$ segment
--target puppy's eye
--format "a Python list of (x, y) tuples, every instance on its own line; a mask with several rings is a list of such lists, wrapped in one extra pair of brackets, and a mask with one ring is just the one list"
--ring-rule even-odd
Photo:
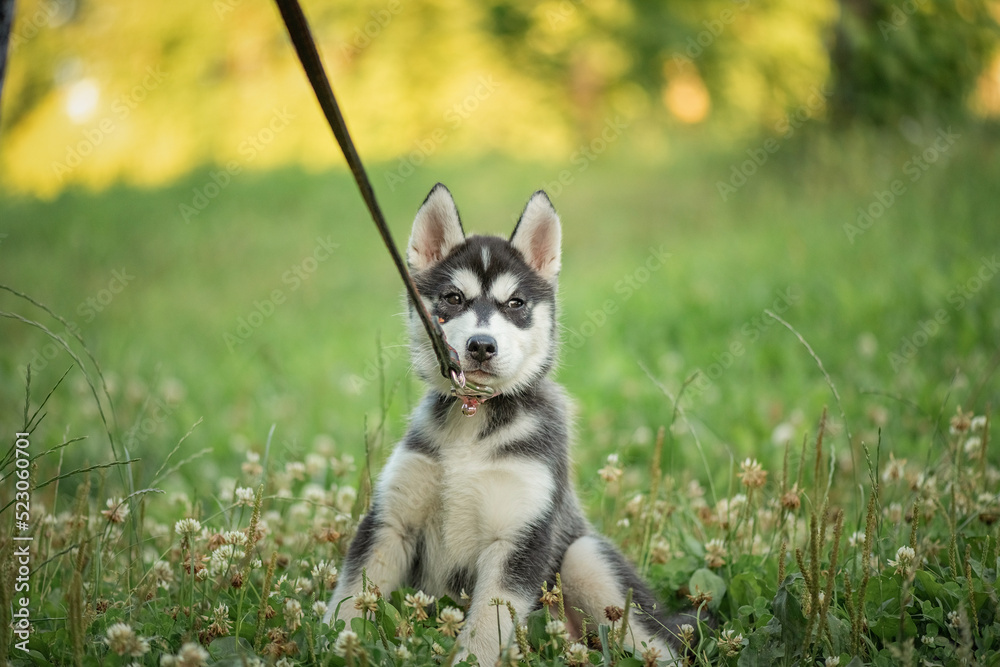
[(463, 297), (460, 293), (456, 292), (452, 292), (444, 295), (444, 300), (450, 305), (461, 305), (463, 302)]
[(523, 307), (525, 303), (522, 299), (516, 298), (511, 298), (506, 304), (508, 308), (515, 309), (519, 309)]

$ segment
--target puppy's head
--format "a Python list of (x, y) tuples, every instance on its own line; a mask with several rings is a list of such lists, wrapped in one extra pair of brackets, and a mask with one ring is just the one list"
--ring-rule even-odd
[[(530, 198), (509, 240), (491, 236), (465, 235), (454, 200), (447, 188), (440, 184), (433, 188), (416, 215), (406, 257), (420, 295), (431, 316), (441, 324), (449, 344), (458, 351), (466, 378), (506, 394), (525, 390), (549, 372), (555, 359), (555, 298), (561, 255), (560, 246), (561, 232), (559, 218), (544, 192), (538, 191)], [(424, 380), (446, 394), (451, 384), (441, 376), (431, 344), (411, 305), (409, 317), (414, 366)]]

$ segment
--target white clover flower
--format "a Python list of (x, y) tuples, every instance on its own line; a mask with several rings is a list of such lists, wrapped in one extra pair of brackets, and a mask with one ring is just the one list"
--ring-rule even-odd
[(499, 659), (496, 664), (499, 667), (518, 667), (523, 657), (517, 644), (515, 643), (503, 648)]
[(129, 514), (129, 507), (122, 498), (117, 497), (107, 498), (106, 504), (107, 508), (101, 512), (110, 523), (123, 523)]
[(848, 539), (848, 545), (851, 547), (855, 547), (863, 545), (866, 536), (864, 531), (855, 531)]
[(297, 577), (293, 582), (293, 589), (295, 593), (308, 597), (313, 593), (314, 587), (312, 579), (305, 577)]
[(252, 506), (255, 502), (255, 491), (249, 487), (237, 487), (234, 492), (236, 505), (241, 506)]
[(414, 594), (406, 594), (404, 601), (404, 606), (408, 607), (414, 610), (415, 616), (415, 620), (420, 621), (428, 619), (426, 608), (435, 602), (435, 598), (426, 594), (421, 590)]
[(335, 586), (338, 578), (338, 568), (332, 563), (325, 560), (321, 560), (311, 569), (311, 574), (318, 588), (331, 588)]
[(237, 486), (237, 481), (230, 477), (221, 477), (217, 483), (219, 491), (219, 499), (226, 503), (233, 502), (235, 495), (235, 490)]
[(284, 613), (285, 611), (285, 620), (289, 631), (294, 632), (301, 624), (303, 613), (301, 605), (299, 601), (293, 598), (288, 598), (285, 602)]
[(301, 494), (303, 500), (316, 505), (322, 505), (326, 503), (326, 490), (315, 484), (309, 484), (304, 487)]
[(134, 631), (127, 623), (115, 623), (107, 628), (105, 642), (111, 651), (120, 656), (140, 657), (150, 650), (149, 641), (136, 635)]
[(327, 459), (322, 455), (315, 453), (308, 453), (305, 458), (305, 467), (309, 476), (315, 476), (324, 473), (328, 466)]
[(893, 453), (890, 453), (890, 458), (883, 471), (882, 477), (883, 481), (890, 483), (898, 481), (904, 478), (907, 459), (896, 459)]
[(897, 502), (892, 502), (884, 511), (885, 516), (888, 517), (889, 521), (894, 524), (897, 524), (901, 522), (903, 518), (903, 509), (901, 504)]
[(193, 642), (188, 642), (183, 645), (178, 653), (174, 658), (173, 667), (205, 667), (210, 656), (207, 650), (197, 643)]
[(449, 606), (440, 611), (437, 620), (441, 633), (450, 637), (456, 637), (464, 622), (464, 615), (462, 611), (454, 607)]
[(566, 624), (559, 620), (553, 620), (545, 624), (545, 634), (554, 639), (560, 639), (564, 641), (569, 638), (569, 634), (566, 630)]
[(354, 607), (357, 609), (364, 612), (377, 612), (377, 607), (378, 597), (373, 591), (363, 591), (355, 597)]
[(211, 576), (217, 577), (226, 573), (233, 562), (236, 554), (236, 549), (234, 545), (230, 544), (224, 544), (214, 551), (209, 558), (208, 570)]
[(718, 643), (720, 648), (727, 657), (734, 657), (739, 654), (742, 648), (743, 637), (741, 633), (736, 633), (732, 630), (724, 630)]
[(577, 642), (568, 645), (565, 650), (565, 657), (568, 664), (577, 667), (581, 667), (589, 662), (589, 651), (585, 645)]
[(305, 479), (306, 473), (306, 467), (304, 463), (300, 462), (290, 462), (285, 465), (285, 471), (292, 479), (301, 481)]
[(151, 570), (157, 586), (167, 588), (174, 580), (174, 573), (170, 564), (162, 560), (158, 560), (153, 563)]
[(981, 453), (982, 444), (982, 440), (980, 436), (970, 436), (965, 442), (963, 448), (967, 457), (971, 459), (978, 459)]
[(335, 502), (337, 509), (348, 514), (351, 510), (357, 497), (357, 491), (352, 487), (348, 485), (343, 485), (338, 488), (336, 495)]
[(315, 616), (321, 619), (324, 617), (327, 611), (328, 607), (327, 603), (321, 600), (316, 600), (313, 604), (311, 608), (312, 611)]
[(707, 565), (711, 568), (716, 568), (720, 567), (726, 563), (727, 552), (724, 541), (718, 538), (715, 538), (706, 543), (705, 548), (706, 553), (704, 557)]
[(970, 423), (970, 427), (972, 432), (979, 432), (984, 430), (987, 422), (987, 419), (985, 415), (980, 415), (973, 418)]
[(191, 518), (185, 518), (175, 523), (175, 532), (180, 535), (185, 536), (190, 536), (201, 531), (202, 527), (198, 520)]
[(643, 494), (637, 493), (625, 504), (625, 513), (629, 516), (634, 518), (639, 516), (641, 514), (645, 500)]
[(242, 531), (225, 531), (220, 535), (226, 544), (241, 546), (245, 545), (247, 542), (247, 535)]
[(263, 468), (260, 462), (260, 457), (259, 453), (252, 451), (248, 451), (246, 455), (246, 460), (241, 466), (243, 473), (250, 477), (259, 477), (263, 472)]
[(644, 667), (659, 665), (658, 660), (662, 654), (660, 650), (654, 646), (650, 646), (643, 650), (641, 655), (643, 660)]
[(344, 657), (349, 654), (354, 654), (360, 646), (358, 635), (352, 631), (345, 629), (338, 636), (333, 651), (337, 656)]
[(412, 655), (405, 645), (401, 644), (395, 648), (394, 652), (396, 659), (402, 662), (405, 662), (411, 659)]
[(612, 483), (620, 480), (623, 475), (623, 470), (618, 466), (619, 458), (617, 454), (610, 454), (607, 458), (606, 466), (598, 471), (599, 476), (607, 483)]
[(839, 666), (840, 662), (840, 656), (829, 656), (825, 658), (824, 663), (825, 667), (835, 667)]
[(766, 483), (767, 473), (762, 467), (756, 459), (747, 458), (740, 464), (740, 471), (737, 475), (741, 480), (743, 485), (751, 489), (760, 488)]
[(895, 568), (895, 572), (900, 574), (905, 577), (909, 576), (913, 569), (915, 562), (915, 552), (910, 546), (902, 546), (897, 551), (895, 560), (888, 560), (888, 565)]

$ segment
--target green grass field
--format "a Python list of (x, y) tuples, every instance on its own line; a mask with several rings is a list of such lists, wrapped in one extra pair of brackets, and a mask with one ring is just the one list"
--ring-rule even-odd
[[(785, 140), (759, 165), (763, 141), (723, 149), (706, 139), (677, 143), (653, 163), (626, 140), (589, 164), (521, 164), (497, 157), (466, 164), (433, 159), (392, 191), (383, 177), (395, 164), (372, 167), (373, 181), (399, 244), (404, 244), (414, 212), (434, 182), (445, 182), (455, 195), (467, 231), (508, 234), (531, 191), (547, 188), (563, 221), (563, 271), (559, 282), (564, 343), (557, 377), (577, 402), (577, 473), (593, 518), (648, 563), (652, 537), (624, 525), (626, 489), (648, 494), (656, 431), (665, 425), (661, 494), (680, 494), (691, 479), (708, 489), (710, 505), (737, 492), (739, 462), (751, 456), (770, 472), (768, 490), (777, 498), (786, 441), (798, 466), (803, 436), (813, 441), (824, 406), (829, 408), (824, 454), (837, 466), (829, 494), (830, 507), (844, 509), (844, 536), (864, 529), (869, 477), (864, 444), (879, 475), (890, 455), (909, 461), (908, 475), (929, 471), (957, 446), (947, 434), (957, 406), (982, 416), (1000, 401), (1000, 264), (1000, 142), (991, 130), (967, 129), (934, 148), (934, 130), (918, 145), (863, 133), (832, 136), (820, 133)], [(37, 492), (36, 503), (54, 515), (71, 507), (81, 486), (102, 510), (106, 499), (154, 486), (170, 493), (140, 495), (143, 517), (163, 528), (188, 514), (245, 529), (250, 513), (228, 507), (223, 488), (244, 484), (240, 466), (249, 450), (262, 454), (272, 425), (274, 432), (266, 464), (276, 472), (315, 453), (355, 457), (358, 469), (335, 480), (362, 490), (366, 445), (376, 471), (422, 390), (409, 375), (400, 284), (346, 171), (244, 173), (225, 179), (207, 168), (167, 188), (65, 192), (52, 202), (0, 198), (0, 284), (26, 293), (77, 327), (102, 369), (114, 405), (103, 402), (116, 440), (138, 463), (75, 475)], [(25, 365), (32, 362), (31, 405), (35, 408), (73, 362), (45, 333), (10, 314), (38, 322), (61, 336), (67, 327), (24, 299), (2, 292), (0, 327), (0, 430), (12, 437), (24, 424)], [(87, 437), (37, 461), (36, 480), (125, 457), (113, 452), (82, 371), (75, 367), (48, 400), (32, 441), (37, 454), (73, 437)], [(738, 562), (750, 573), (772, 572), (743, 535), (723, 530), (748, 560), (731, 559), (722, 578), (731, 586), (721, 613), (759, 643), (756, 655), (765, 662), (764, 627), (785, 587), (757, 585), (756, 594), (733, 592)], [(695, 505), (682, 503), (675, 519), (633, 519), (668, 535), (677, 557), (649, 571), (660, 587), (685, 583), (705, 553)], [(990, 546), (979, 527), (971, 533), (982, 607), (977, 647), (994, 645), (986, 627), (997, 614)], [(182, 559), (191, 546), (147, 527), (153, 558)], [(45, 604), (54, 618), (67, 613), (69, 584), (52, 574)], [(609, 491), (595, 472), (616, 452), (625, 471), (622, 489)], [(996, 501), (995, 453), (989, 450), (975, 481)], [(169, 630), (149, 625), (172, 652), (195, 631), (178, 622)], [(826, 646), (821, 627), (812, 656), (850, 654), (835, 627)], [(109, 594), (109, 584), (91, 566), (80, 569), (92, 601)], [(837, 402), (817, 362), (793, 332), (764, 313), (779, 313), (811, 346), (840, 394)], [(888, 522), (885, 549), (905, 543), (909, 526)], [(869, 657), (879, 665), (891, 635), (873, 631)], [(123, 536), (107, 553), (108, 562), (140, 549)], [(145, 613), (119, 599), (112, 617), (133, 620)], [(955, 513), (945, 512), (934, 539), (955, 535)], [(789, 539), (789, 571), (797, 569), (791, 555), (809, 534), (804, 526)], [(820, 511), (824, 479), (813, 480), (811, 512)], [(86, 627), (102, 638), (112, 616)], [(671, 399), (687, 380), (679, 416)], [(901, 487), (895, 501), (907, 508), (914, 498)], [(173, 592), (189, 594), (179, 569)], [(717, 643), (713, 659), (735, 663)], [(199, 604), (229, 599), (216, 591)], [(169, 476), (157, 474), (193, 456)], [(302, 544), (277, 550), (309, 553)]]

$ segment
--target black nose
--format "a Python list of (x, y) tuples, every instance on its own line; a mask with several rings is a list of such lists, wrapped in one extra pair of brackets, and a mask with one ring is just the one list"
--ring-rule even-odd
[(470, 338), (467, 343), (467, 348), (472, 357), (479, 362), (483, 362), (496, 355), (497, 349), (497, 342), (493, 337), (485, 335), (475, 335)]

